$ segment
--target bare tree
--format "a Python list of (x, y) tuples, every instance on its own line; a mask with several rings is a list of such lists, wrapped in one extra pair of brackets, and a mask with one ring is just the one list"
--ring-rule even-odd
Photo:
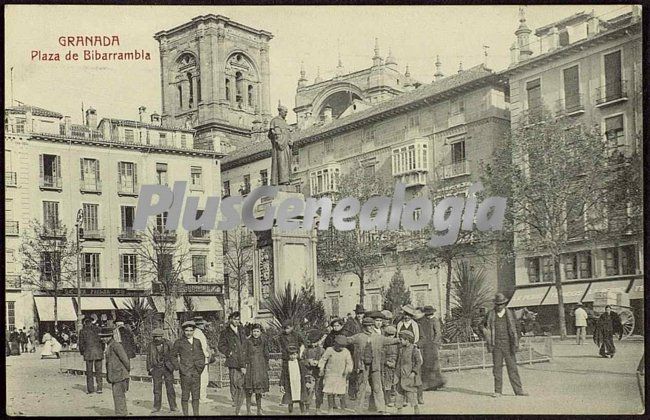
[(242, 290), (248, 286), (248, 274), (253, 268), (253, 260), (254, 242), (251, 232), (242, 226), (234, 230), (224, 232), (224, 240), (223, 244), (224, 250), (224, 263), (226, 271), (229, 276), (229, 283), (227, 292), (230, 297), (232, 293), (237, 296), (237, 310), (241, 313), (242, 295)]
[(164, 323), (164, 329), (167, 337), (171, 340), (177, 338), (178, 329), (176, 313), (176, 300), (182, 294), (180, 289), (184, 282), (183, 275), (191, 270), (191, 257), (185, 245), (179, 241), (175, 232), (166, 229), (159, 225), (148, 227), (140, 236), (141, 242), (135, 250), (138, 258), (140, 272), (141, 276), (138, 276), (138, 281), (146, 281), (150, 280), (152, 284), (157, 284), (162, 292), (165, 304)]
[(54, 298), (54, 326), (58, 328), (58, 299), (61, 289), (67, 286), (72, 287), (77, 285), (77, 256), (79, 252), (73, 235), (68, 236), (67, 228), (58, 220), (50, 220), (44, 225), (36, 220), (32, 220), (21, 239), (19, 251), (23, 273), (22, 284), (37, 289), (48, 291)]
[(494, 162), (485, 165), (485, 183), (493, 195), (508, 197), (507, 217), (509, 227), (515, 234), (515, 245), (518, 250), (534, 253), (547, 253), (552, 260), (554, 281), (558, 297), (558, 318), (561, 338), (566, 338), (565, 312), (560, 267), (561, 255), (567, 248), (569, 242), (589, 238), (591, 233), (600, 231), (607, 217), (602, 205), (611, 200), (611, 190), (608, 186), (616, 170), (611, 149), (598, 131), (573, 123), (566, 118), (556, 119), (546, 110), (542, 109), (525, 116), (520, 124), (514, 127), (504, 146), (496, 150)]

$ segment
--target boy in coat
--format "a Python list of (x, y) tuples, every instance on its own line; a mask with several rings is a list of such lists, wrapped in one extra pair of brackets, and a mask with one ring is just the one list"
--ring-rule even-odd
[(229, 370), (230, 390), (235, 409), (235, 415), (239, 414), (245, 396), (244, 383), (244, 377), (246, 372), (245, 363), (243, 356), (243, 350), (246, 337), (241, 324), (240, 312), (232, 312), (228, 319), (228, 325), (221, 334), (218, 345), (218, 351), (222, 353), (226, 358), (225, 365)]
[(178, 367), (180, 373), (181, 395), (181, 403), (183, 414), (188, 416), (188, 405), (191, 394), (192, 400), (193, 416), (199, 416), (200, 386), (200, 377), (205, 365), (205, 360), (204, 355), (200, 341), (192, 336), (197, 325), (192, 321), (187, 321), (182, 324), (184, 336), (176, 340), (172, 349), (172, 358), (176, 367)]
[(176, 403), (176, 396), (174, 386), (174, 378), (173, 373), (175, 369), (175, 365), (172, 359), (172, 347), (170, 342), (163, 337), (163, 329), (157, 328), (152, 331), (153, 340), (149, 345), (147, 351), (146, 368), (148, 373), (152, 376), (154, 398), (152, 414), (160, 411), (162, 402), (162, 392), (163, 380), (165, 384), (168, 403), (169, 403), (170, 411), (174, 412), (177, 410)]
[(280, 380), (280, 391), (284, 394), (283, 401), (288, 401), (288, 409), (289, 413), (293, 412), (294, 401), (299, 403), (301, 413), (305, 413), (305, 404), (311, 395), (314, 384), (314, 378), (308, 373), (305, 361), (298, 361), (299, 349), (297, 346), (291, 345), (287, 350), (289, 359), (286, 365), (286, 369), (283, 369)]
[(99, 335), (100, 329), (98, 326), (92, 323), (90, 318), (84, 318), (84, 325), (80, 331), (78, 342), (79, 351), (86, 363), (86, 373), (87, 393), (92, 394), (95, 390), (94, 384), (96, 380), (96, 392), (102, 394), (102, 361), (104, 357), (104, 345)]
[(116, 416), (128, 416), (126, 401), (126, 392), (128, 391), (130, 374), (130, 360), (121, 344), (115, 341), (113, 337), (114, 331), (110, 328), (103, 327), (99, 334), (106, 347), (105, 353), (106, 357), (106, 374), (107, 382), (111, 384), (112, 388), (113, 398)]
[[(303, 354), (303, 358), (307, 367), (308, 373), (310, 375), (314, 378), (315, 382), (314, 390), (316, 412), (320, 411), (323, 401), (323, 385), (319, 367), (319, 362), (324, 353), (324, 349), (319, 344), (322, 334), (317, 330), (313, 330), (308, 333), (308, 344)], [(311, 398), (307, 404), (306, 410), (309, 410), (309, 406), (311, 403)]]
[(418, 388), (422, 385), (421, 376), (422, 357), (418, 348), (414, 344), (415, 337), (413, 333), (409, 331), (400, 331), (399, 336), (401, 346), (400, 346), (395, 373), (396, 375), (397, 389), (402, 398), (402, 402), (398, 407), (399, 411), (405, 406), (407, 401), (413, 408), (415, 414), (419, 414), (418, 400), (417, 396)]

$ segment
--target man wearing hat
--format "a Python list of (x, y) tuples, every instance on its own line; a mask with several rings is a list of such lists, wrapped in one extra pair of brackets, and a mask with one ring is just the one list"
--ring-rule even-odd
[(285, 106), (279, 104), (278, 109), (279, 115), (273, 118), (270, 122), (270, 126), (268, 136), (272, 144), (271, 155), (271, 174), (270, 185), (288, 185), (290, 181), (291, 172), (292, 144), (293, 146), (292, 130), (286, 121), (287, 109)]
[(230, 391), (235, 409), (235, 414), (238, 415), (245, 397), (244, 382), (244, 376), (246, 372), (243, 354), (244, 344), (246, 340), (245, 334), (241, 326), (241, 317), (240, 312), (236, 311), (229, 315), (228, 320), (228, 325), (221, 334), (218, 345), (218, 350), (226, 357), (225, 366), (229, 369)]
[(576, 335), (577, 345), (580, 345), (584, 343), (586, 336), (586, 331), (588, 315), (584, 308), (582, 303), (578, 301), (577, 306), (574, 312), (575, 319)]
[(506, 307), (508, 300), (502, 293), (496, 293), (494, 301), (494, 309), (488, 312), (483, 332), (486, 339), (488, 350), (492, 352), (493, 362), (494, 388), (493, 397), (499, 397), (502, 393), (502, 371), (504, 360), (506, 365), (509, 379), (516, 396), (528, 396), (523, 390), (516, 363), (516, 354), (519, 344), (519, 333), (516, 320), (512, 311)]
[(105, 351), (106, 359), (106, 374), (107, 382), (111, 384), (115, 411), (115, 416), (127, 416), (128, 412), (126, 402), (126, 392), (128, 391), (130, 374), (130, 360), (124, 349), (120, 343), (115, 341), (113, 337), (114, 331), (108, 327), (103, 327), (99, 334), (106, 347)]
[(89, 317), (84, 317), (83, 322), (83, 326), (79, 333), (78, 346), (81, 356), (83, 356), (86, 366), (86, 377), (87, 393), (92, 394), (95, 390), (95, 382), (97, 383), (96, 392), (102, 394), (102, 361), (104, 357), (104, 345), (99, 335), (100, 329)]
[(398, 334), (403, 330), (410, 331), (414, 335), (415, 343), (417, 344), (420, 338), (419, 327), (417, 323), (412, 320), (419, 312), (411, 305), (404, 305), (402, 308), (403, 315), (403, 319), (397, 324), (397, 330)]
[(393, 315), (391, 311), (387, 310), (382, 310), (381, 313), (383, 316), (383, 323), (382, 328), (384, 328), (392, 324)]
[(207, 327), (208, 323), (202, 316), (195, 316), (193, 319), (197, 327), (194, 333), (194, 337), (200, 341), (202, 346), (203, 352), (205, 356), (205, 368), (201, 375), (201, 388), (200, 392), (201, 398), (200, 403), (207, 403), (211, 401), (207, 397), (207, 390), (209, 379), (209, 372), (210, 350), (207, 339), (203, 331)]
[(351, 319), (349, 317), (345, 324), (343, 329), (344, 335), (348, 336), (348, 337), (359, 333), (363, 331), (363, 327), (362, 322), (365, 314), (365, 310), (361, 304), (357, 304), (355, 308), (355, 318)]
[(417, 397), (417, 393), (422, 384), (421, 377), (422, 356), (418, 347), (414, 345), (415, 338), (413, 332), (406, 330), (399, 332), (399, 340), (401, 345), (398, 354), (396, 368), (396, 375), (397, 389), (402, 398), (402, 403), (398, 405), (400, 411), (405, 405), (406, 401), (412, 406), (415, 414), (419, 414), (418, 404), (420, 403)]
[(199, 416), (200, 386), (200, 378), (205, 366), (205, 358), (201, 343), (198, 339), (194, 338), (194, 334), (196, 327), (195, 321), (187, 321), (182, 324), (184, 337), (177, 339), (172, 348), (172, 357), (175, 367), (178, 367), (180, 375), (181, 395), (181, 404), (183, 415), (189, 415), (189, 400), (191, 395), (192, 401), (193, 416)]
[(162, 386), (164, 380), (168, 403), (169, 403), (170, 411), (174, 412), (177, 410), (176, 401), (176, 395), (174, 387), (174, 378), (173, 373), (175, 369), (175, 365), (172, 356), (172, 347), (170, 342), (164, 338), (162, 328), (155, 328), (152, 333), (153, 340), (149, 345), (147, 351), (146, 368), (148, 372), (152, 376), (154, 400), (152, 413), (160, 412), (162, 403)]

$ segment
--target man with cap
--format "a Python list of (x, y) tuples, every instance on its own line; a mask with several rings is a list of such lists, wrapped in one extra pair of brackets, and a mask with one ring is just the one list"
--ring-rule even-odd
[(377, 334), (382, 335), (382, 328), (384, 324), (384, 316), (382, 312), (378, 311), (373, 311), (364, 316), (372, 318), (374, 322), (374, 333)]
[[(348, 317), (343, 327), (342, 331), (343, 335), (350, 337), (363, 332), (363, 326), (362, 324), (365, 312), (364, 307), (360, 304), (356, 304), (354, 312), (356, 317)], [(359, 382), (359, 378), (357, 378), (357, 369), (355, 368), (350, 376), (350, 385), (348, 389), (348, 395), (351, 400), (355, 400), (358, 392), (357, 386)], [(354, 361), (356, 360), (354, 352), (355, 351), (354, 346), (349, 346), (348, 348)]]
[(235, 415), (238, 415), (245, 397), (244, 382), (244, 376), (246, 372), (243, 354), (244, 344), (246, 340), (246, 336), (241, 325), (241, 317), (240, 312), (236, 311), (229, 315), (228, 320), (228, 324), (221, 334), (218, 345), (218, 350), (226, 357), (225, 366), (229, 369), (230, 391), (235, 409)]
[(207, 403), (211, 401), (207, 397), (207, 390), (209, 379), (209, 372), (210, 350), (207, 339), (203, 331), (208, 326), (208, 322), (204, 320), (202, 316), (195, 316), (193, 319), (197, 327), (193, 336), (201, 342), (202, 347), (205, 358), (205, 368), (201, 375), (201, 388), (200, 392), (201, 398), (200, 403)]
[(287, 109), (285, 106), (279, 104), (278, 109), (279, 115), (275, 117), (271, 120), (268, 135), (272, 145), (271, 154), (271, 174), (270, 185), (288, 185), (290, 181), (291, 172), (292, 144), (293, 146), (292, 130), (286, 121)]
[(419, 348), (414, 343), (415, 338), (412, 331), (404, 330), (399, 333), (400, 346), (397, 359), (396, 372), (396, 387), (400, 395), (403, 395), (402, 403), (397, 406), (401, 411), (407, 401), (414, 409), (414, 414), (419, 414), (418, 404), (420, 403), (416, 395), (422, 384), (420, 372), (422, 364), (422, 358)]
[(146, 368), (148, 372), (152, 376), (154, 400), (152, 413), (160, 412), (162, 403), (162, 386), (164, 380), (168, 403), (169, 403), (170, 411), (174, 412), (177, 410), (176, 401), (176, 395), (174, 387), (174, 378), (173, 373), (175, 369), (175, 365), (172, 356), (172, 346), (170, 342), (163, 337), (163, 330), (160, 328), (155, 328), (152, 333), (153, 340), (149, 345), (147, 351)]
[(504, 360), (506, 365), (508, 376), (515, 395), (520, 396), (528, 396), (523, 390), (516, 363), (516, 352), (519, 346), (519, 333), (516, 320), (512, 311), (505, 307), (509, 300), (501, 293), (496, 293), (494, 300), (494, 309), (488, 312), (486, 318), (484, 325), (483, 333), (486, 339), (488, 350), (492, 352), (493, 362), (494, 388), (493, 398), (499, 397), (502, 393), (502, 372)]
[(201, 343), (198, 339), (194, 338), (194, 334), (196, 327), (195, 321), (187, 321), (182, 324), (183, 337), (177, 339), (172, 348), (172, 357), (175, 367), (178, 367), (180, 375), (181, 395), (181, 404), (183, 415), (189, 415), (189, 400), (191, 395), (192, 401), (193, 416), (199, 416), (200, 386), (200, 378), (205, 366), (205, 358)]
[(130, 369), (130, 360), (124, 349), (120, 343), (115, 341), (113, 337), (114, 331), (108, 327), (103, 327), (99, 334), (105, 346), (106, 370), (106, 374), (107, 382), (111, 384), (115, 411), (115, 416), (127, 416), (128, 412), (126, 402), (126, 393), (129, 387)]
[(417, 314), (418, 316), (418, 311), (414, 307), (410, 305), (404, 305), (402, 308), (403, 315), (403, 319), (397, 324), (397, 331), (398, 335), (403, 330), (410, 331), (414, 336), (414, 343), (417, 344), (420, 338), (419, 327), (417, 323), (412, 320)]
[(79, 334), (78, 345), (79, 353), (83, 356), (86, 366), (86, 377), (87, 393), (92, 394), (95, 390), (95, 381), (96, 383), (96, 392), (102, 394), (102, 383), (103, 379), (102, 368), (102, 361), (104, 357), (104, 346), (102, 340), (99, 335), (100, 329), (97, 325), (92, 322), (91, 318), (85, 317), (83, 320), (83, 326)]
[(382, 329), (390, 325), (392, 325), (393, 316), (392, 312), (386, 309), (381, 311), (381, 313), (383, 316), (383, 322)]
[(574, 312), (575, 319), (576, 335), (577, 345), (580, 345), (584, 343), (586, 336), (586, 332), (588, 315), (584, 308), (582, 303), (578, 301), (577, 306)]

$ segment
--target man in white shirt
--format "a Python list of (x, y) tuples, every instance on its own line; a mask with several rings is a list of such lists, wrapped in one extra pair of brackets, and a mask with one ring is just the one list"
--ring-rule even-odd
[(207, 397), (207, 390), (209, 379), (209, 372), (208, 372), (210, 356), (210, 352), (206, 336), (203, 331), (209, 323), (200, 316), (198, 316), (193, 318), (194, 321), (197, 327), (194, 333), (194, 338), (198, 339), (201, 343), (205, 359), (205, 368), (202, 372), (200, 382), (201, 382), (200, 389), (201, 403), (207, 403), (211, 401)]
[(576, 335), (577, 345), (580, 345), (584, 343), (586, 337), (586, 333), (587, 321), (588, 315), (584, 308), (582, 303), (578, 302), (574, 313), (575, 319)]

